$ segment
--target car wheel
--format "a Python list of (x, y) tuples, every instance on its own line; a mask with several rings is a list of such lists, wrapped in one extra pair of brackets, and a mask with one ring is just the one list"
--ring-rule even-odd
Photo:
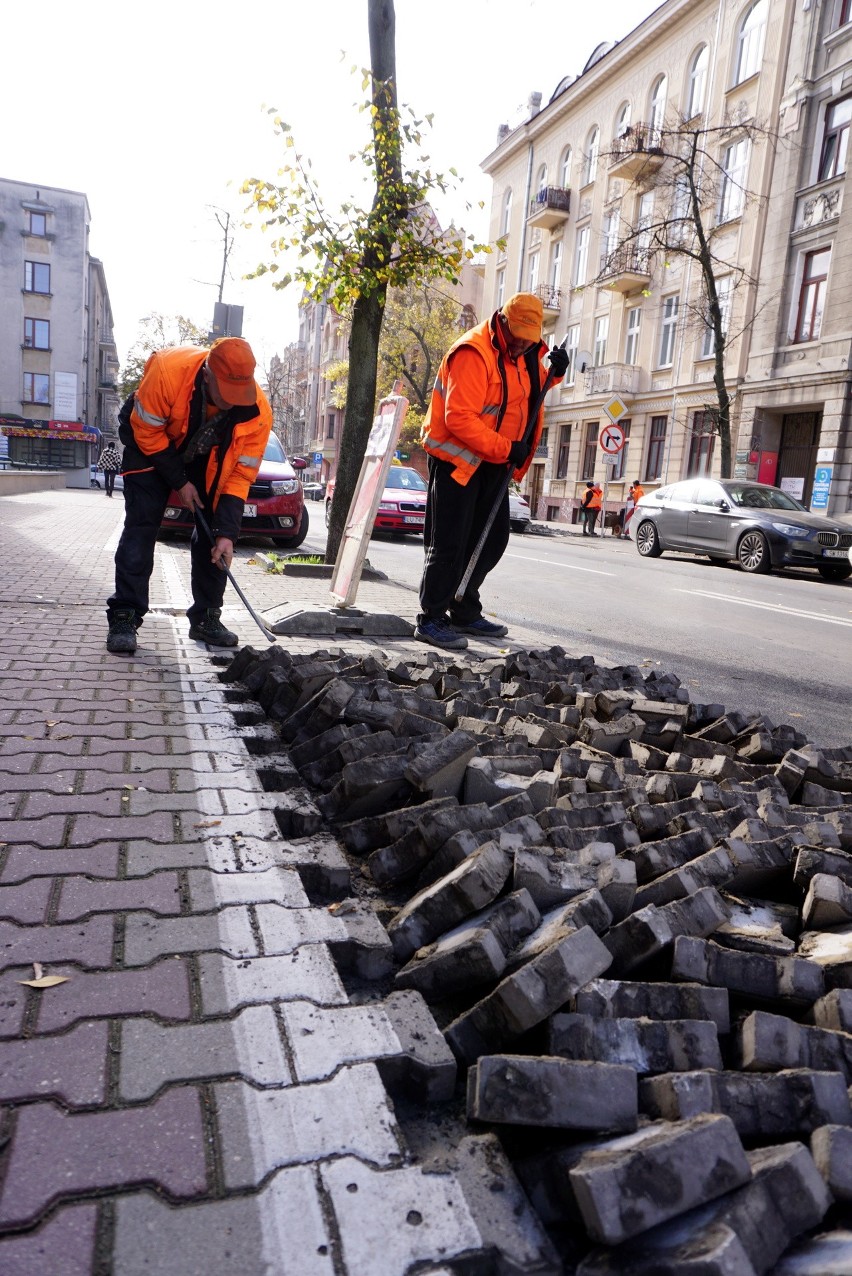
[(833, 564), (822, 564), (818, 566), (818, 571), (820, 575), (824, 580), (832, 582), (839, 582), (849, 578), (852, 574), (852, 564), (848, 565), (840, 563)]
[(635, 535), (636, 545), (638, 551), (641, 556), (650, 558), (659, 557), (662, 553), (658, 532), (654, 522), (646, 519), (640, 523)]
[(287, 538), (282, 538), (281, 543), (289, 549), (294, 549), (301, 545), (307, 535), (309, 528), (309, 514), (306, 506), (303, 506), (301, 518), (298, 530), (294, 536)]
[(511, 531), (519, 533), (525, 533), (527, 526), (526, 522), (519, 521), (510, 521), (510, 527)]
[(737, 555), (740, 566), (743, 571), (754, 574), (764, 574), (770, 572), (772, 567), (770, 550), (766, 538), (762, 532), (753, 529), (745, 533), (741, 539), (738, 546)]

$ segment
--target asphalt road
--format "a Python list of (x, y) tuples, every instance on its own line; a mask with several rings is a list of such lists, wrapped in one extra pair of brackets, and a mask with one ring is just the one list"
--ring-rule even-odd
[[(790, 722), (816, 743), (827, 746), (852, 744), (852, 581), (832, 585), (807, 572), (749, 576), (735, 567), (714, 566), (708, 560), (666, 553), (657, 560), (640, 559), (631, 541), (513, 533), (504, 559), (486, 581), (482, 592), (486, 613), (538, 635), (542, 646), (555, 644), (610, 664), (658, 665), (683, 679), (693, 700), (720, 703), (731, 709), (764, 713), (775, 723)], [(417, 536), (401, 540), (373, 537), (368, 554), (371, 564), (416, 589), (422, 566), (422, 544)], [(324, 530), (318, 528), (309, 541), (324, 550)]]

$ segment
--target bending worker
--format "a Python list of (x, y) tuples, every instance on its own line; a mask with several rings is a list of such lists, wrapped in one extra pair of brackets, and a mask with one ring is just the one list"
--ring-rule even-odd
[(189, 636), (216, 646), (234, 647), (239, 639), (220, 622), (226, 580), (250, 485), (255, 481), (271, 429), (272, 415), (266, 398), (254, 379), (255, 361), (250, 345), (240, 338), (228, 337), (216, 341), (210, 349), (186, 345), (155, 351), (148, 359), (139, 387), (121, 407), (119, 435), (124, 445), (125, 525), (115, 556), (115, 591), (108, 601), (108, 651), (133, 655), (137, 646), (136, 632), (149, 608), (149, 581), (153, 569), (155, 542), (172, 488), (193, 512), (202, 511), (214, 538), (212, 546), (197, 519), (191, 542), (191, 586), (193, 602), (187, 613), (190, 623)]
[[(512, 462), (516, 481), (525, 475), (542, 430), (543, 406), (528, 442), (522, 441), (530, 413), (538, 399), (548, 372), (543, 361), (549, 350), (542, 340), (542, 302), (536, 295), (519, 292), (489, 318), (460, 337), (443, 357), (423, 427), (422, 445), (429, 454), (429, 480), (424, 533), (425, 565), (420, 587), (420, 612), (414, 636), (435, 646), (450, 649), (467, 647), (466, 634), (501, 638), (508, 629), (483, 617), (479, 590), (487, 574), (498, 564), (507, 546), (510, 532), (508, 492), (496, 517), (461, 602), (455, 602), (455, 594)], [(550, 363), (558, 381), (564, 376), (570, 356), (558, 347), (550, 352)]]

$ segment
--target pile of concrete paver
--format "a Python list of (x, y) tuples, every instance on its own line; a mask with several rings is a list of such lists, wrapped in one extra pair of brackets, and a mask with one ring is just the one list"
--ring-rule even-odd
[[(676, 676), (632, 666), (607, 669), (558, 649), (482, 656), (430, 652), (404, 661), (332, 650), (302, 656), (245, 647), (220, 674), (238, 721), (255, 724), (254, 750), (263, 784), (280, 792), (279, 827), (312, 849), (299, 865), (308, 890), (328, 897), (341, 926), (338, 947), (359, 978), (375, 980), (380, 996), (411, 997), (412, 1014), (428, 1003), (466, 1083), (466, 1115), (474, 1130), (496, 1132), (554, 1247), (541, 1269), (600, 1276), (852, 1273), (852, 1108), (852, 748), (817, 749), (792, 727), (691, 701)], [(423, 1103), (447, 1102), (456, 1091), (456, 1070), (444, 1062), (421, 1073)]]

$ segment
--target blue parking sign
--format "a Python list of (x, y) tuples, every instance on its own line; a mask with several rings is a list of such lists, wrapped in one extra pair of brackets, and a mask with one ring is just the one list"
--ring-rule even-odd
[(830, 488), (833, 470), (833, 466), (817, 466), (814, 477), (811, 500), (811, 510), (823, 510), (827, 509)]

